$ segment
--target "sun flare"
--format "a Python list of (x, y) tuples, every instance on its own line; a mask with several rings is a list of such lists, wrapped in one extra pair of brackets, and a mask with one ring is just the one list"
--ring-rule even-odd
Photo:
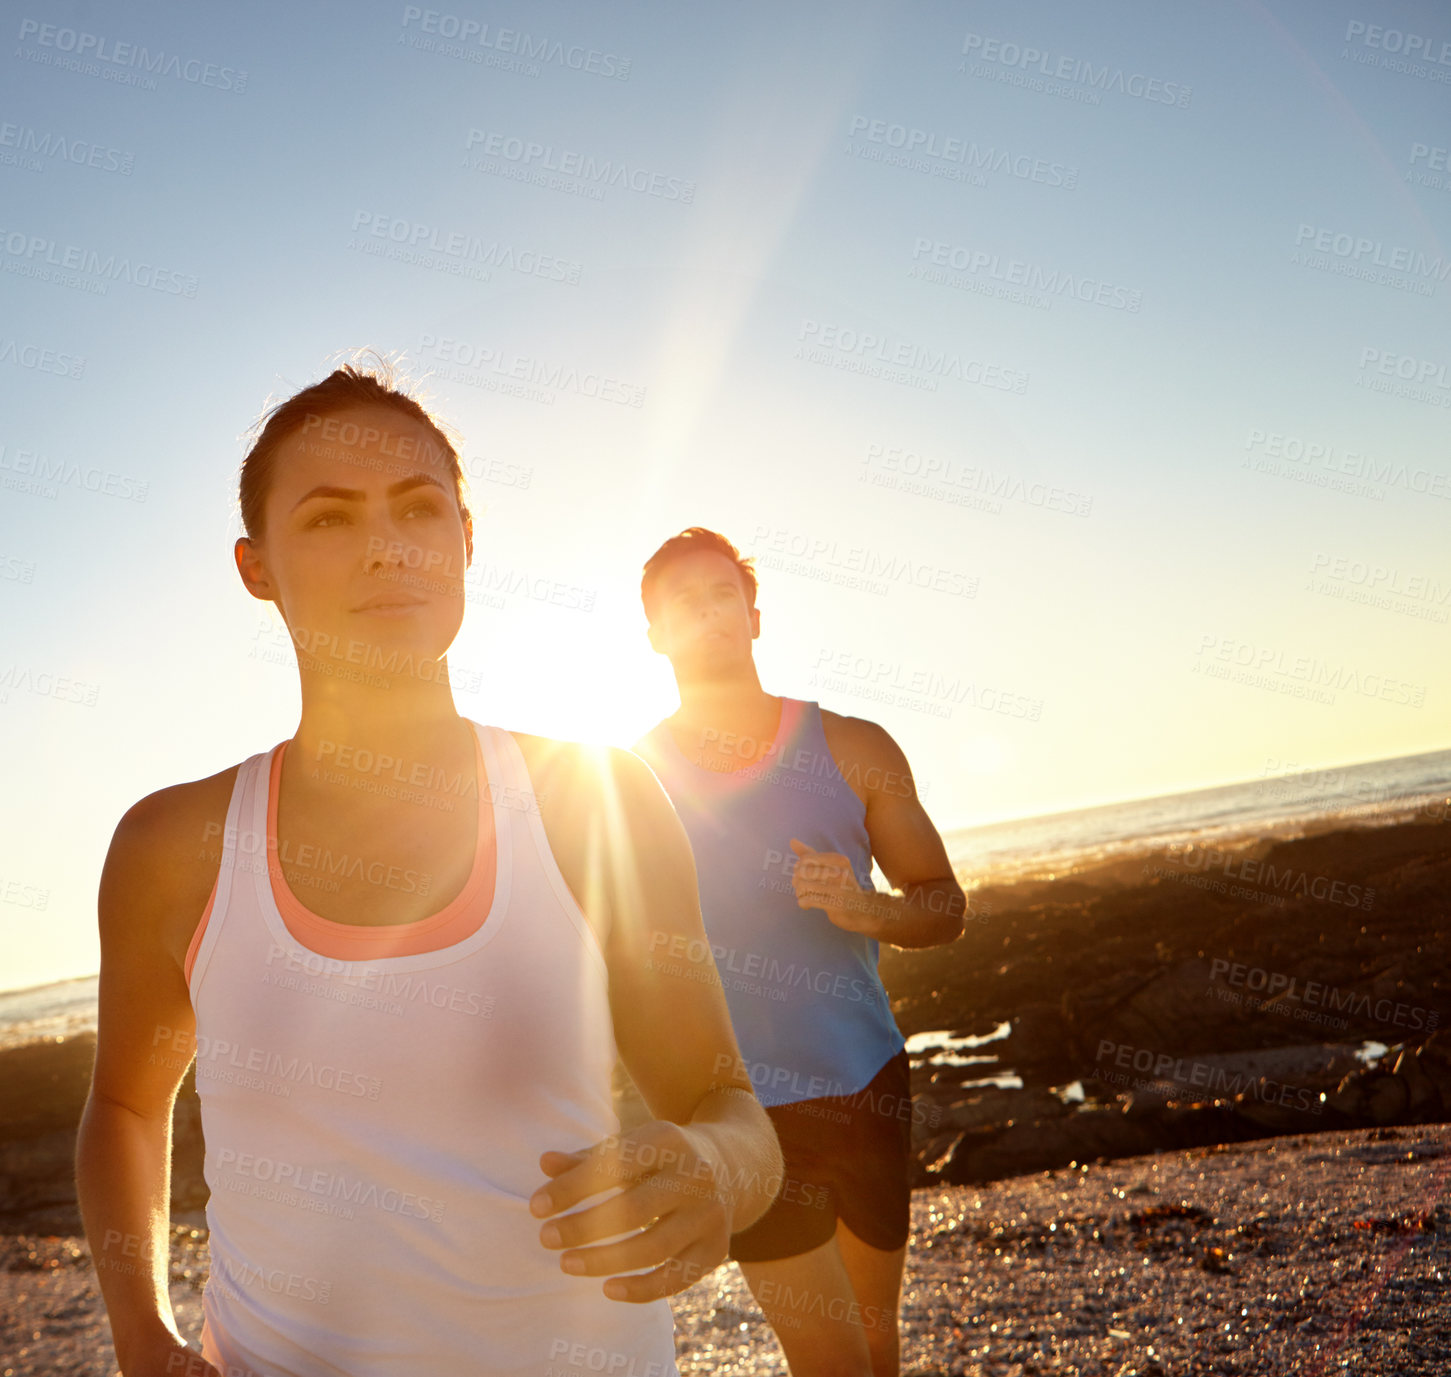
[[(470, 619), (448, 657), (460, 712), (512, 729), (595, 746), (629, 746), (679, 705), (668, 662), (649, 648), (640, 614), (634, 607), (613, 609), (597, 605), (589, 614), (530, 608), (497, 613), (490, 621)], [(481, 678), (484, 687), (475, 695), (466, 690)]]

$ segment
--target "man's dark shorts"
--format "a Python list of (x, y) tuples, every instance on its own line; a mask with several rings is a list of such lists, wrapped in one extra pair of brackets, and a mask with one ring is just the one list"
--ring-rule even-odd
[(769, 1210), (758, 1222), (731, 1238), (730, 1258), (744, 1262), (764, 1262), (796, 1256), (820, 1246), (834, 1236), (838, 1219), (867, 1245), (889, 1253), (905, 1245), (909, 1234), (910, 1200), (908, 1173), (912, 1120), (909, 1059), (905, 1049), (888, 1061), (865, 1089), (850, 1095), (807, 1100), (766, 1109), (779, 1137), (785, 1168), (781, 1189)]

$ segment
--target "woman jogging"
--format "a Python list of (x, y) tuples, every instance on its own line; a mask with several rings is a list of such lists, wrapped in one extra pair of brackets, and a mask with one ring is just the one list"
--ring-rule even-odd
[[(296, 646), (302, 713), (293, 737), (214, 776), (154, 792), (124, 814), (111, 844), (100, 884), (100, 1019), (95, 1069), (76, 1149), (81, 1208), (124, 1377), (444, 1377), (608, 1373), (660, 1377), (676, 1372), (667, 1300), (725, 1260), (729, 1238), (763, 1214), (781, 1176), (776, 1138), (745, 1077), (702, 924), (689, 842), (657, 781), (636, 757), (516, 734), (461, 718), (452, 700), (445, 654), (460, 628), (473, 536), (456, 449), (437, 422), (386, 373), (345, 366), (270, 412), (242, 467), (237, 568), (251, 596), (276, 604)], [(182, 1343), (168, 1299), (170, 1123), (176, 1091), (194, 1055), (202, 1107), (211, 1255), (201, 1356)], [(617, 1049), (656, 1119), (621, 1133), (609, 1090)]]

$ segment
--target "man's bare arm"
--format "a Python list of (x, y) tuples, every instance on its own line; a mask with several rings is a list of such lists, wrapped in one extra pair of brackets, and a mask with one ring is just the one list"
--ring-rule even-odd
[(824, 713), (839, 768), (849, 782), (857, 780), (866, 802), (866, 827), (874, 859), (898, 893), (859, 890), (843, 857), (813, 852), (795, 841), (797, 897), (829, 900), (838, 910), (819, 902), (838, 925), (905, 949), (949, 944), (961, 934), (968, 901), (954, 874), (941, 837), (922, 805), (904, 752), (885, 729), (870, 721)]

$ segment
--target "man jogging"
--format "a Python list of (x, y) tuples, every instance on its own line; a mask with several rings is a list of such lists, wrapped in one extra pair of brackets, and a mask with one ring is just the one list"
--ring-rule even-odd
[[(652, 648), (671, 659), (682, 706), (635, 745), (669, 793), (695, 853), (704, 921), (748, 1074), (778, 1131), (786, 1169), (776, 1201), (758, 1223), (731, 1237), (731, 1252), (782, 1344), (794, 1377), (854, 1372), (895, 1377), (899, 1369), (897, 1315), (909, 1222), (908, 1159), (912, 1113), (908, 1059), (877, 971), (878, 943), (927, 948), (958, 937), (966, 904), (939, 835), (920, 804), (904, 753), (881, 726), (763, 691), (752, 656), (760, 628), (755, 571), (723, 535), (695, 526), (668, 540), (645, 564), (641, 588)], [(870, 878), (873, 858), (900, 893), (877, 893)]]

